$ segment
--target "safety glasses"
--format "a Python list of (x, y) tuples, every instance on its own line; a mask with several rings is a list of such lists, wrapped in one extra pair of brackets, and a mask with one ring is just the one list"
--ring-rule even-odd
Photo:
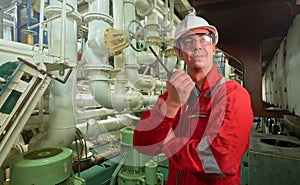
[(195, 48), (195, 44), (198, 43), (203, 46), (205, 46), (213, 43), (213, 39), (211, 35), (212, 34), (202, 33), (195, 33), (197, 34), (188, 35), (179, 39), (178, 41), (182, 50), (193, 50)]

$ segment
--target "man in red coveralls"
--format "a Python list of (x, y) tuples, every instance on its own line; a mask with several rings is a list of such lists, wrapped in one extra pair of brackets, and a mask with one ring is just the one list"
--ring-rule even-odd
[[(166, 86), (167, 92), (160, 96), (153, 109), (145, 112), (142, 116), (135, 129), (133, 142), (136, 149), (140, 152), (146, 155), (155, 155), (162, 152), (169, 158), (169, 171), (167, 185), (236, 185), (240, 184), (240, 160), (247, 149), (249, 144), (249, 136), (252, 125), (253, 117), (249, 94), (241, 85), (234, 81), (225, 79), (222, 75), (217, 72), (217, 68), (213, 63), (213, 57), (216, 51), (216, 45), (218, 41), (218, 33), (215, 27), (211, 25), (204, 19), (193, 14), (189, 14), (178, 26), (175, 31), (174, 49), (180, 58), (185, 61), (188, 70), (188, 74), (181, 70), (176, 71), (167, 82)], [(196, 86), (197, 91), (196, 96), (189, 95)]]

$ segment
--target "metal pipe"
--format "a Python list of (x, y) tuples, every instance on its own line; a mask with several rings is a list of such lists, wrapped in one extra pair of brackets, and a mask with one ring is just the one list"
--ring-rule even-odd
[(3, 39), (3, 26), (4, 22), (3, 19), (4, 21), (3, 13), (4, 15), (3, 9), (0, 5), (0, 39)]
[[(116, 29), (123, 30), (125, 29), (124, 16), (124, 0), (113, 0), (113, 6), (114, 24), (114, 28)], [(116, 55), (118, 56), (114, 56), (114, 69), (117, 70), (122, 70), (124, 65), (124, 59), (123, 55)]]
[[(116, 110), (122, 110), (126, 108), (135, 109), (140, 108), (143, 104), (143, 96), (138, 92), (134, 92), (128, 91), (125, 93), (119, 93), (124, 91), (118, 89), (116, 92), (112, 92), (110, 87), (109, 80), (110, 82), (109, 73), (113, 68), (107, 64), (108, 52), (104, 44), (103, 37), (105, 29), (111, 27), (108, 23), (103, 20), (91, 20), (89, 23), (89, 30), (87, 46), (83, 57), (86, 62), (85, 69), (87, 75), (89, 79), (90, 90), (96, 101), (101, 105), (106, 108), (112, 108)], [(107, 5), (109, 1), (105, 0), (96, 0), (98, 1), (89, 0), (89, 11), (102, 16), (108, 14), (109, 9)], [(133, 11), (126, 11), (126, 15), (129, 13), (134, 15), (134, 8)], [(157, 97), (153, 97), (153, 103), (156, 101)], [(133, 1), (129, 4), (134, 6)]]
[(45, 4), (43, 0), (40, 0), (40, 11), (39, 22), (40, 20), (39, 29), (39, 50), (41, 54), (43, 50), (44, 36), (44, 29), (41, 27), (43, 26), (42, 23), (44, 20), (44, 4)]
[[(64, 146), (69, 146), (73, 141), (76, 129), (76, 125), (74, 105), (73, 104), (75, 97), (76, 75), (74, 71), (71, 75), (69, 80), (64, 84), (54, 80), (51, 83), (50, 88), (50, 92), (49, 113), (50, 111), (49, 120), (49, 124), (47, 132), (47, 136), (44, 141), (40, 141), (40, 147)], [(56, 71), (51, 74), (59, 75), (59, 71)]]
[[(138, 73), (138, 70), (139, 66), (137, 62), (137, 55), (135, 51), (131, 48), (126, 48), (125, 50), (124, 48), (125, 58), (125, 71), (126, 79), (128, 80), (129, 84), (133, 86), (135, 89), (144, 91), (149, 92), (155, 90), (160, 90), (164, 87), (164, 82), (160, 80), (155, 79), (151, 76), (144, 76)], [(136, 18), (135, 13), (134, 15), (135, 9), (135, 5), (133, 0), (124, 2), (124, 9), (128, 10), (124, 13), (124, 21), (128, 23)], [(146, 2), (140, 1), (135, 2), (144, 4)]]
[[(68, 79), (65, 84), (63, 84), (56, 80), (52, 80), (50, 87), (49, 112), (49, 124), (48, 129), (45, 135), (41, 139), (39, 135), (31, 139), (32, 143), (29, 144), (29, 147), (40, 147), (63, 146), (69, 146), (72, 142), (74, 138), (76, 129), (76, 123), (74, 106), (75, 95), (76, 89), (75, 91), (77, 80), (76, 72), (75, 70), (70, 74), (66, 74), (62, 75), (60, 71), (53, 71), (51, 74), (56, 77), (61, 76), (66, 77), (70, 75)], [(74, 20), (65, 20), (66, 26), (65, 31), (69, 34), (62, 35), (56, 33), (61, 33), (61, 30), (64, 30), (63, 23), (61, 19), (57, 19), (49, 23), (49, 29), (48, 33), (49, 37), (49, 55), (55, 56), (62, 57), (61, 49), (65, 48), (69, 48), (67, 52), (63, 54), (64, 59), (67, 58), (73, 61), (77, 62), (77, 33), (76, 24)], [(56, 0), (52, 0), (48, 8), (66, 7), (63, 4), (61, 7), (61, 2)], [(68, 0), (68, 4), (73, 7), (77, 8), (77, 0)], [(56, 45), (62, 40), (64, 40), (62, 37), (65, 37), (65, 40), (64, 45)]]
[[(81, 132), (85, 138), (96, 138), (101, 134), (105, 133), (119, 130), (124, 127), (127, 126), (131, 126), (134, 122), (134, 120), (132, 118), (128, 117), (125, 115), (126, 116), (121, 116), (104, 120), (100, 120), (90, 119), (86, 122), (78, 124), (76, 126)], [(136, 122), (138, 119), (139, 118), (136, 118)]]
[(13, 15), (14, 19), (14, 21), (13, 24), (14, 22), (13, 27), (13, 41), (17, 41), (17, 33), (18, 19), (18, 8), (17, 3), (15, 3), (14, 8), (14, 17)]
[(61, 29), (61, 55), (64, 62), (65, 60), (66, 44), (65, 45), (66, 41), (66, 20), (67, 22), (66, 13), (66, 0), (63, 0), (62, 5), (61, 18), (62, 16), (61, 20), (62, 24)]

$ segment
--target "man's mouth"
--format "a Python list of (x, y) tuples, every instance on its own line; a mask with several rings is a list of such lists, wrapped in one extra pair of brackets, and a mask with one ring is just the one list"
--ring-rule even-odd
[(192, 59), (194, 60), (198, 60), (204, 57), (205, 55), (198, 54), (196, 55), (191, 56)]

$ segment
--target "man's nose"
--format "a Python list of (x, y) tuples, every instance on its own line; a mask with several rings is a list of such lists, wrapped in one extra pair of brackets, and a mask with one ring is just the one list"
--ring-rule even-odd
[(201, 41), (195, 40), (194, 45), (194, 50), (202, 49), (203, 47), (203, 45), (199, 42)]

